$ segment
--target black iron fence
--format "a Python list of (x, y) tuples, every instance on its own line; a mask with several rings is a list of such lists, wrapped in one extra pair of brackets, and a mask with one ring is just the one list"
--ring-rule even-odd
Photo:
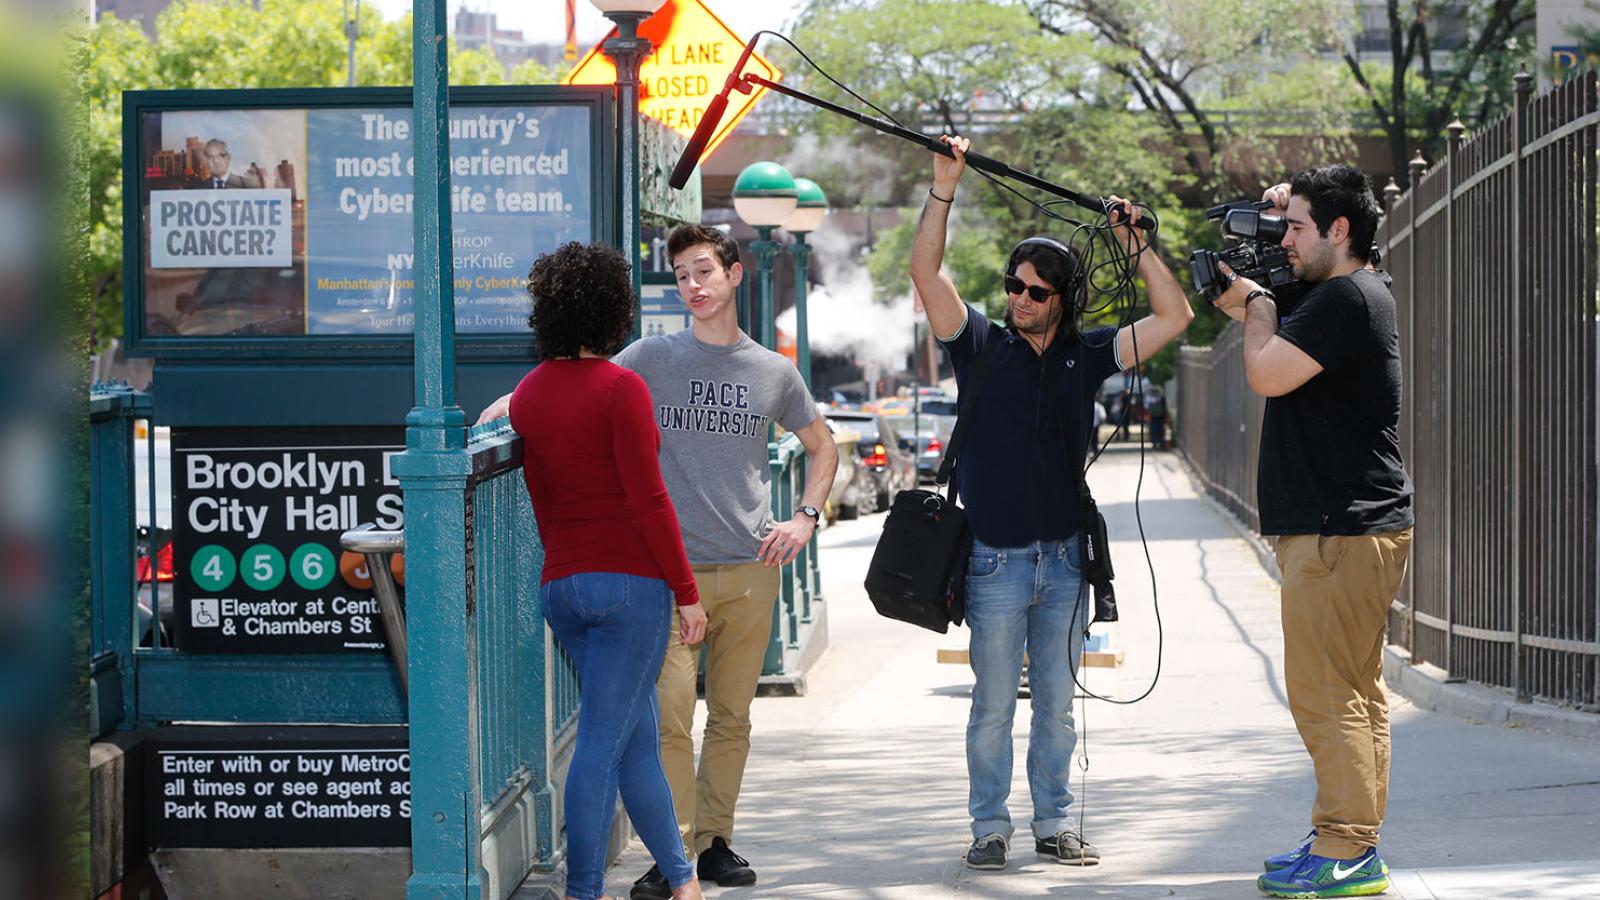
[[(1511, 689), (1517, 695), (1600, 711), (1600, 592), (1597, 588), (1597, 454), (1596, 213), (1600, 112), (1595, 75), (1590, 74), (1535, 98), (1528, 76), (1519, 76), (1514, 110), (1467, 141), (1459, 123), (1451, 127), (1446, 155), (1432, 167), (1413, 161), (1411, 192), (1386, 191), (1387, 214), (1378, 236), (1398, 304), (1405, 371), (1401, 443), (1416, 489), (1417, 526), (1409, 578), (1390, 618), (1390, 642), (1408, 648), (1413, 661), (1432, 663), (1456, 677)], [(1237, 325), (1207, 349), (1186, 348), (1179, 364), (1179, 443), (1211, 493), (1255, 527), (1255, 469), (1262, 404), (1244, 385)]]

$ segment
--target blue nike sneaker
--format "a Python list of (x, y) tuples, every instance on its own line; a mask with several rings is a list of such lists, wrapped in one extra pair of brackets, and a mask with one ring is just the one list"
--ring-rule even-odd
[(1309, 853), (1317, 834), (1316, 830), (1312, 829), (1308, 835), (1294, 848), (1283, 853), (1269, 857), (1263, 862), (1264, 871), (1270, 873), (1297, 866)]
[(1329, 898), (1371, 896), (1384, 893), (1389, 887), (1388, 870), (1374, 847), (1355, 859), (1346, 860), (1323, 857), (1309, 852), (1296, 867), (1262, 875), (1257, 878), (1257, 888), (1270, 896), (1282, 898)]

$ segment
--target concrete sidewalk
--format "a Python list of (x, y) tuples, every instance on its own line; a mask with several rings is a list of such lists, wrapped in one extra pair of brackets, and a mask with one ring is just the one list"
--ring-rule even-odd
[[(876, 617), (859, 586), (883, 521), (881, 514), (830, 528), (821, 538), (824, 587), (830, 608), (831, 648), (810, 674), (807, 697), (758, 699), (750, 760), (733, 843), (761, 875), (753, 888), (707, 890), (712, 897), (948, 898), (967, 897), (1251, 898), (1261, 858), (1292, 845), (1307, 829), (1313, 787), (1311, 768), (1294, 730), (1283, 693), (1277, 586), (1227, 519), (1197, 493), (1181, 463), (1171, 454), (1147, 456), (1140, 509), (1158, 585), (1165, 640), (1157, 689), (1132, 707), (1090, 701), (1079, 717), (1089, 768), (1073, 779), (1087, 836), (1104, 853), (1103, 865), (1079, 870), (1038, 860), (1027, 838), (1028, 803), (1024, 769), (1028, 702), (1019, 702), (1012, 816), (1020, 824), (1007, 871), (971, 872), (960, 863), (969, 836), (963, 739), (971, 684), (969, 669), (934, 662), (938, 648), (965, 646), (965, 630), (942, 636)], [(1391, 805), (1382, 849), (1395, 875), (1390, 896), (1411, 900), (1509, 897), (1600, 898), (1600, 743), (1509, 728), (1468, 724), (1422, 711), (1393, 695), (1394, 754)], [(1109, 452), (1091, 471), (1090, 482), (1112, 526), (1122, 620), (1116, 641), (1127, 657), (1120, 670), (1086, 670), (1086, 685), (1097, 693), (1125, 699), (1140, 694), (1156, 674), (1158, 634), (1150, 575), (1138, 537), (1133, 500), (1140, 473), (1138, 451)], [(613, 872), (608, 887), (622, 896), (651, 861), (636, 841)]]

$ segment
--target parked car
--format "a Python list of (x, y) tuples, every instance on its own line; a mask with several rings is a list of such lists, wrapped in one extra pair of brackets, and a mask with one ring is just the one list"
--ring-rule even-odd
[[(898, 432), (902, 449), (914, 454), (917, 464), (918, 483), (932, 483), (935, 479), (956, 420), (954, 415), (931, 415), (925, 413), (919, 417), (899, 416), (890, 419), (890, 423)], [(913, 428), (918, 429), (913, 447), (912, 436)]]
[(861, 436), (854, 429), (837, 424), (830, 419), (825, 419), (838, 449), (838, 462), (834, 480), (823, 510), (824, 515), (830, 524), (838, 519), (855, 519), (859, 514), (862, 494), (870, 489), (870, 485), (864, 488), (861, 482), (861, 461), (856, 451)]
[(848, 519), (859, 513), (886, 510), (896, 492), (914, 487), (916, 483), (916, 463), (912, 454), (900, 446), (899, 435), (886, 417), (877, 414), (834, 411), (827, 416), (836, 429), (847, 428), (859, 434), (859, 441), (856, 445), (857, 471), (852, 505), (848, 500), (841, 500), (840, 517)]
[(135, 570), (137, 590), (137, 628), (140, 646), (153, 647), (153, 632), (158, 628), (161, 633), (163, 643), (170, 646), (174, 627), (173, 584), (174, 577), (172, 535), (170, 529), (156, 528), (153, 535), (151, 526), (140, 524), (136, 531), (136, 557)]
[(917, 434), (917, 447), (916, 454), (919, 483), (932, 483), (936, 481), (938, 471), (943, 459), (946, 442), (934, 434), (925, 432)]
[(835, 408), (858, 407), (866, 398), (860, 391), (833, 389), (816, 392), (815, 396), (818, 401), (830, 407)]

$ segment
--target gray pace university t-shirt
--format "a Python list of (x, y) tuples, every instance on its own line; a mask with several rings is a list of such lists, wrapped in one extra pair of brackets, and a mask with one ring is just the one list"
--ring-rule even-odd
[(818, 415), (798, 370), (784, 356), (762, 347), (742, 332), (736, 345), (716, 346), (697, 341), (690, 328), (676, 333), (637, 340), (612, 358), (612, 362), (638, 373), (648, 385), (662, 437), (660, 463), (664, 482), (679, 519), (688, 558), (693, 565), (755, 562), (760, 541), (772, 527), (768, 424), (774, 420), (791, 432), (807, 427)]

